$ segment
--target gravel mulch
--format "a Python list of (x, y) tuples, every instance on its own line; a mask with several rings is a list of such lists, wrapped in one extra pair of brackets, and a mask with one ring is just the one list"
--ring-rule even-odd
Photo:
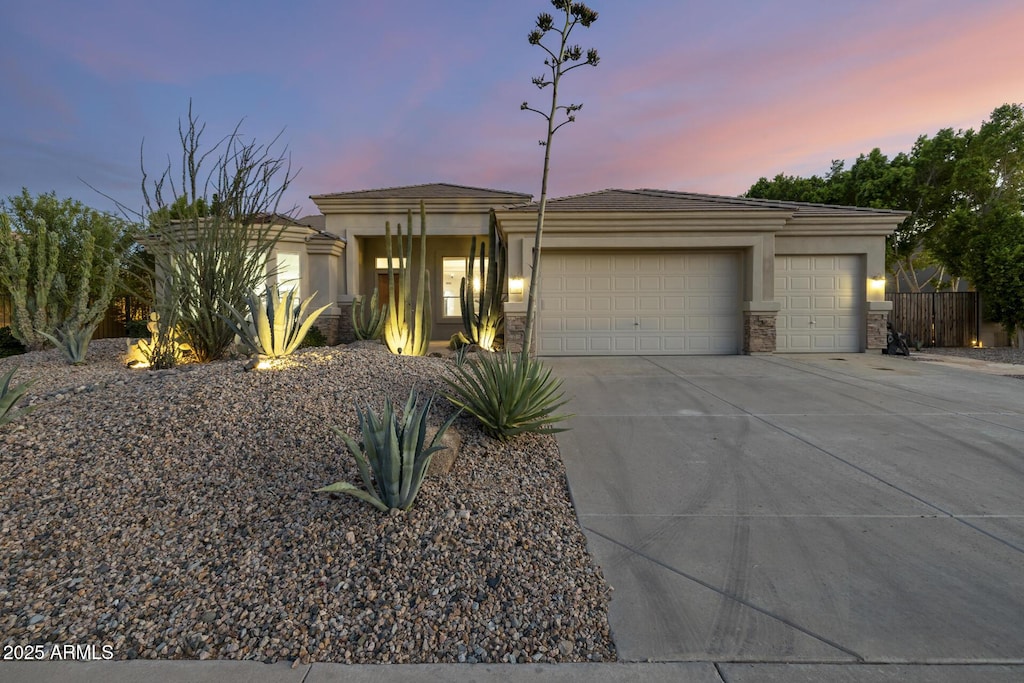
[[(242, 362), (223, 362), (159, 373), (122, 367), (125, 340), (97, 340), (90, 347), (90, 363), (80, 368), (65, 366), (53, 350), (0, 360), (0, 372), (18, 364), (15, 382), (37, 377), (28, 398), (38, 410), (0, 429), (0, 640), (6, 645), (109, 645), (115, 658), (294, 660), (304, 662), (572, 662), (616, 660), (606, 615), (610, 590), (589, 554), (568, 495), (565, 472), (552, 436), (526, 436), (505, 445), (484, 436), (468, 416), (455, 421), (464, 445), (450, 474), (426, 480), (412, 511), (385, 514), (355, 499), (314, 493), (315, 488), (338, 480), (359, 481), (354, 462), (330, 427), (334, 425), (356, 435), (355, 401), (380, 407), (386, 395), (401, 406), (411, 386), (426, 393), (439, 388), (450, 360), (394, 357), (375, 344), (307, 350), (269, 370), (242, 372)], [(451, 405), (439, 398), (430, 422), (438, 424), (450, 414)]]
[[(1012, 347), (959, 348), (924, 348), (914, 353), (924, 355), (935, 355), (950, 356), (982, 361), (1024, 366), (1024, 349)], [(1024, 380), (1024, 367), (1022, 367), (1022, 374), (1007, 374), (1006, 376)]]
[(1024, 348), (1002, 347), (987, 347), (985, 348), (924, 348), (915, 353), (928, 354), (934, 354), (967, 358), (983, 361), (990, 362), (1024, 365)]

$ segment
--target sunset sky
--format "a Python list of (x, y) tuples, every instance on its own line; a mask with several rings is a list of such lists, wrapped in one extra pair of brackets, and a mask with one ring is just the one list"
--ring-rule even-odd
[[(242, 131), (262, 142), (281, 132), (298, 175), (282, 209), (297, 206), (299, 215), (315, 211), (310, 194), (442, 181), (540, 194), (543, 119), (519, 108), (524, 99), (543, 108), (546, 96), (529, 82), (543, 71), (543, 53), (525, 40), (538, 12), (551, 10), (548, 0), (289, 0), (179, 0), (171, 3), (146, 0), (5, 0), (0, 8), (0, 197), (53, 190), (101, 209), (114, 208), (94, 187), (131, 207), (140, 207), (140, 143), (151, 173), (177, 154), (177, 126), (191, 99), (212, 143), (243, 119)], [(825, 173), (832, 158), (852, 159), (876, 146), (889, 155), (909, 149), (916, 137), (946, 127), (975, 128), (1003, 102), (1024, 102), (1024, 4), (1017, 0), (864, 0), (839, 3), (816, 0), (592, 0), (601, 17), (590, 29), (576, 28), (574, 41), (600, 51), (600, 66), (575, 70), (565, 78), (563, 103), (585, 102), (576, 122), (557, 133), (550, 191), (556, 196), (604, 189), (649, 187), (723, 194), (742, 193), (762, 175)]]

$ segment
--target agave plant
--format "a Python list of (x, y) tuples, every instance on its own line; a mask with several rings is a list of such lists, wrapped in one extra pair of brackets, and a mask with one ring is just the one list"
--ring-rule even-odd
[(0, 378), (0, 427), (20, 416), (25, 415), (34, 410), (36, 406), (32, 406), (15, 410), (14, 406), (24, 395), (34, 380), (11, 387), (10, 383), (18, 367), (13, 367)]
[(265, 294), (265, 301), (255, 292), (250, 292), (246, 300), (249, 313), (248, 319), (228, 304), (232, 318), (225, 318), (243, 345), (253, 353), (266, 358), (277, 358), (290, 355), (300, 345), (308, 330), (323, 311), (330, 307), (330, 303), (306, 314), (307, 309), (316, 294), (297, 304), (297, 291), (293, 289), (282, 295), (279, 287), (268, 287)]
[(39, 333), (58, 348), (68, 363), (74, 365), (83, 365), (86, 361), (88, 347), (99, 321), (95, 323), (79, 327), (64, 327), (56, 329), (54, 336), (39, 330)]
[(389, 306), (385, 303), (382, 308), (379, 303), (379, 290), (375, 287), (368, 306), (364, 307), (364, 296), (356, 296), (353, 301), (352, 310), (352, 320), (354, 332), (358, 340), (377, 340), (381, 338)]
[(572, 416), (552, 414), (568, 402), (560, 391), (562, 382), (551, 377), (551, 372), (537, 359), (506, 351), (492, 354), (478, 354), (474, 360), (454, 365), (455, 379), (444, 378), (450, 389), (445, 395), (452, 403), (473, 415), (480, 421), (486, 433), (502, 441), (525, 432), (556, 433), (566, 429), (551, 426)]
[(365, 413), (357, 408), (362, 441), (358, 442), (340, 429), (334, 428), (355, 458), (365, 490), (347, 482), (337, 482), (316, 491), (344, 493), (365, 501), (385, 512), (393, 508), (408, 510), (414, 502), (434, 453), (446, 447), (437, 444), (459, 413), (457, 412), (442, 425), (428, 444), (426, 439), (427, 417), (435, 396), (430, 396), (421, 408), (416, 408), (417, 398), (415, 390), (411, 390), (400, 420), (395, 413), (390, 399), (386, 399), (383, 414), (378, 417), (368, 405)]

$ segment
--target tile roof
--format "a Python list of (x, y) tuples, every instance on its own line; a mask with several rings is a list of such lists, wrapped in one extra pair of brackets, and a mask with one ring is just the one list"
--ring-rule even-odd
[(319, 214), (311, 214), (298, 218), (297, 223), (319, 230), (324, 230), (326, 227), (326, 216)]
[[(758, 199), (650, 189), (625, 190), (619, 189), (608, 189), (590, 193), (549, 199), (545, 211), (558, 212), (623, 211), (638, 212), (650, 211), (655, 212), (743, 210), (753, 209), (790, 211), (801, 216), (833, 216), (863, 214), (884, 214), (901, 215), (905, 212), (857, 207), (849, 207)], [(505, 207), (511, 211), (537, 211), (537, 201)]]
[(530, 200), (532, 195), (511, 191), (472, 187), (445, 183), (430, 183), (425, 184), (343, 192), (315, 195), (311, 195), (311, 199), (339, 198), (368, 199), (489, 199), (504, 201)]

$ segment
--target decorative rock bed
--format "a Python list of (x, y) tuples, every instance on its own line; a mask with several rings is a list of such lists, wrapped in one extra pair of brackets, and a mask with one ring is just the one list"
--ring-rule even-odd
[[(123, 367), (124, 340), (93, 341), (88, 366), (68, 367), (53, 350), (0, 360), (0, 371), (19, 365), (15, 383), (36, 377), (28, 398), (38, 409), (0, 430), (0, 641), (12, 645), (108, 645), (115, 658), (233, 659), (345, 662), (563, 662), (615, 660), (606, 613), (610, 590), (589, 555), (568, 495), (564, 469), (552, 436), (525, 436), (506, 445), (484, 436), (469, 416), (455, 422), (462, 446), (450, 473), (427, 479), (412, 511), (384, 514), (357, 499), (313, 493), (315, 488), (341, 479), (359, 483), (355, 464), (331, 426), (356, 434), (355, 402), (380, 408), (386, 395), (401, 406), (412, 386), (426, 393), (440, 389), (450, 360), (392, 356), (375, 344), (305, 350), (265, 371), (242, 372), (242, 362), (223, 362), (156, 373)], [(439, 398), (430, 421), (439, 425), (452, 408)]]

